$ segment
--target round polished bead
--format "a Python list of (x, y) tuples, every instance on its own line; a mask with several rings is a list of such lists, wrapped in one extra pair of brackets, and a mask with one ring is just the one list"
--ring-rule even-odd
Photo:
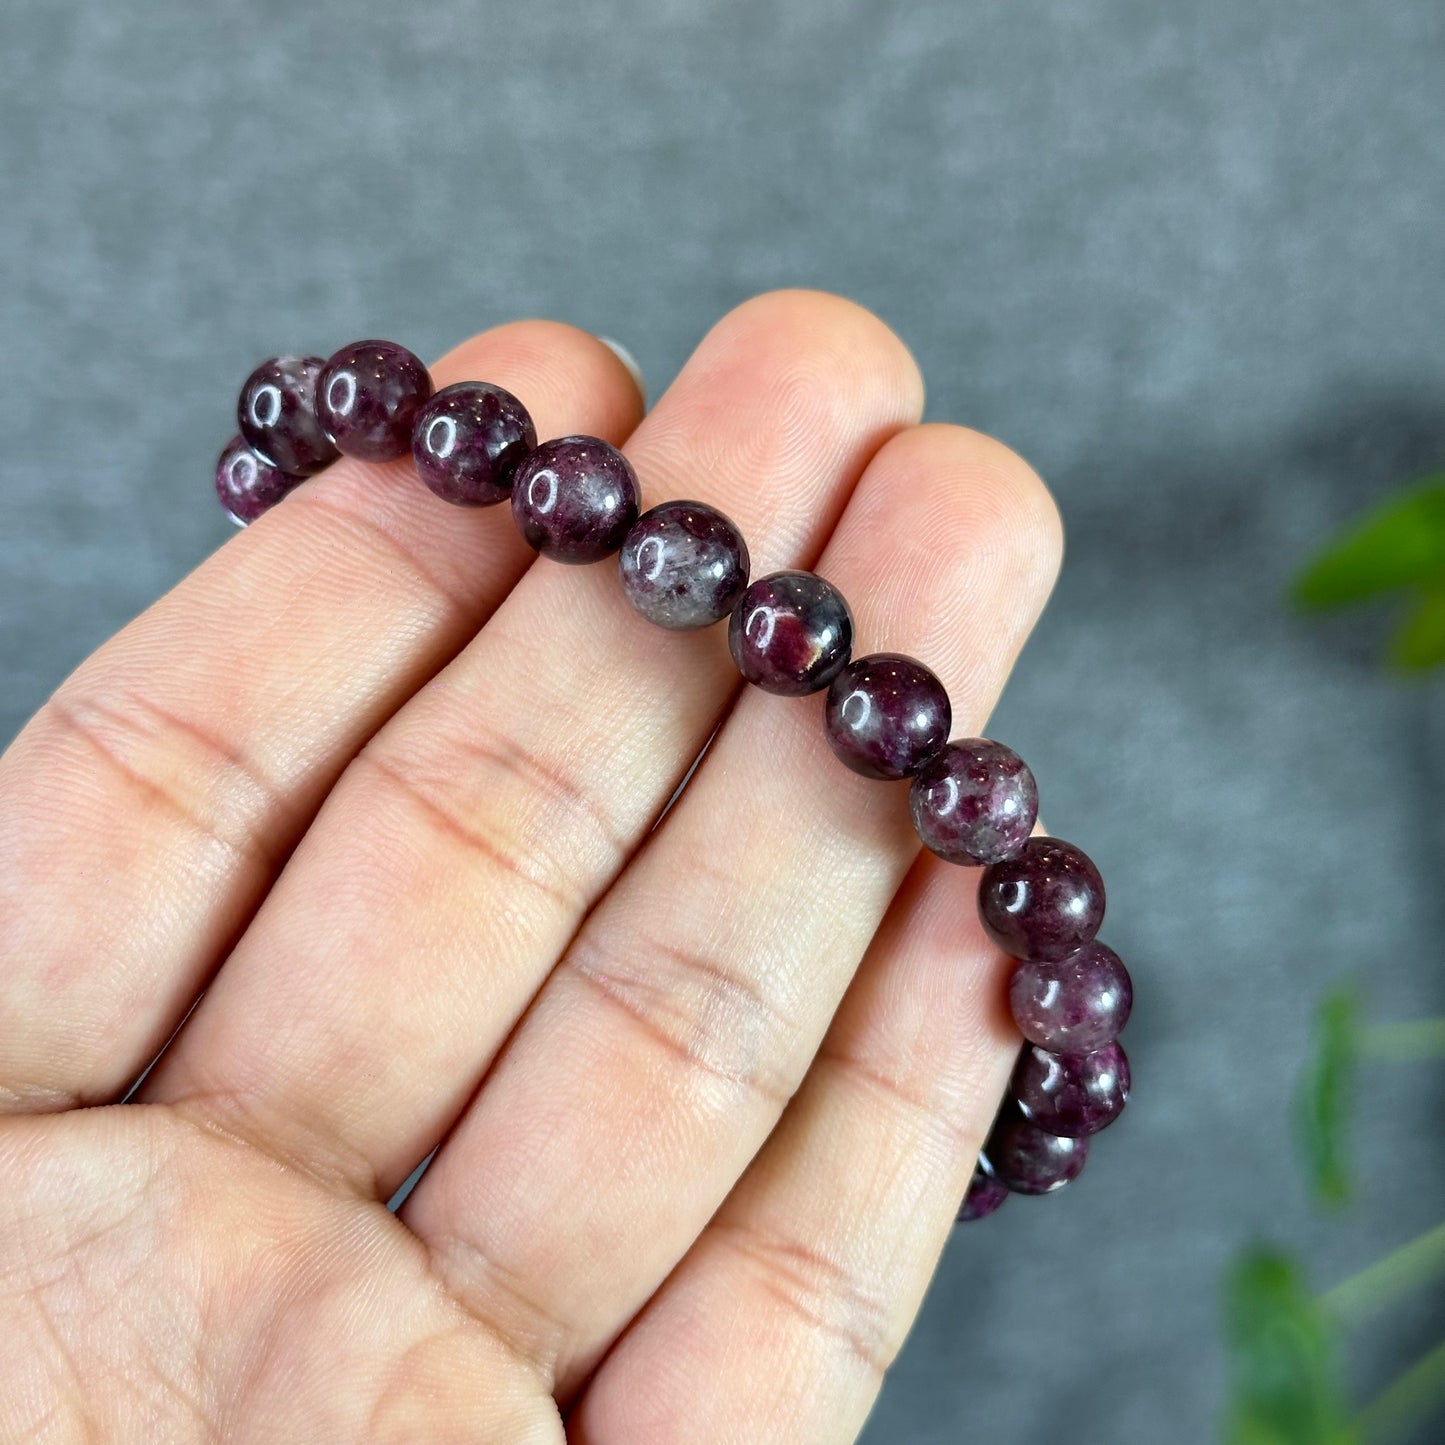
[(981, 877), (978, 896), (979, 915), (988, 933), (1003, 951), (1022, 960), (1059, 961), (1094, 939), (1106, 910), (1103, 880), (1093, 862), (1077, 847), (1049, 836), (1030, 839), (1016, 856), (988, 867)]
[(1089, 1053), (1113, 1041), (1126, 1025), (1133, 1003), (1132, 979), (1123, 963), (1110, 948), (1095, 940), (1061, 960), (1019, 963), (1009, 983), (1009, 1007), (1020, 1032), (1033, 1044), (1057, 1053)]
[(417, 412), (410, 443), (417, 473), (430, 490), (445, 501), (464, 506), (488, 506), (508, 500), (516, 466), (538, 444), (533, 423), (522, 402), (503, 388), (483, 382), (460, 382), (437, 391)]
[(1051, 1193), (1075, 1179), (1083, 1169), (1088, 1153), (1088, 1139), (1053, 1135), (1031, 1123), (1014, 1106), (1006, 1106), (984, 1148), (995, 1178), (1013, 1193), (1036, 1195)]
[(413, 428), (419, 410), (432, 394), (432, 383), (425, 364), (408, 349), (384, 340), (359, 340), (340, 349), (329, 358), (317, 382), (317, 417), (342, 453), (371, 463), (398, 459), (410, 451)]
[(1084, 1055), (1060, 1055), (1033, 1046), (1023, 1050), (1013, 1081), (1013, 1096), (1024, 1116), (1050, 1134), (1081, 1138), (1099, 1132), (1118, 1117), (1127, 1102), (1130, 1089), (1130, 1072), (1127, 1056), (1116, 1041)]
[(853, 620), (845, 599), (831, 583), (807, 571), (780, 571), (760, 579), (748, 587), (729, 618), (729, 648), (741, 674), (749, 682), (775, 695), (800, 696), (818, 691), (829, 684), (848, 662), (852, 644)]
[(241, 435), (236, 435), (224, 448), (218, 460), (215, 483), (218, 499), (235, 521), (243, 525), (250, 523), (283, 498), (302, 479), (285, 473), (257, 454)]
[(569, 436), (542, 443), (521, 461), (514, 474), (511, 498), (514, 519), (523, 537), (536, 551), (556, 561), (574, 564), (593, 563), (617, 551), (639, 515), (640, 487), (632, 467), (623, 454), (602, 439), (588, 436)]
[(1023, 847), (1036, 823), (1037, 789), (1033, 773), (1019, 756), (1006, 746), (986, 739), (972, 738), (952, 742), (919, 770), (910, 790), (910, 805), (916, 829), (924, 845), (945, 860), (965, 865), (987, 865), (1011, 857)]
[(1009, 1189), (981, 1168), (976, 1168), (957, 1217), (957, 1222), (964, 1223), (984, 1218), (992, 1214), (1008, 1199)]
[(633, 607), (648, 620), (669, 630), (689, 630), (708, 626), (729, 615), (747, 584), (750, 564), (747, 546), (738, 528), (725, 515), (699, 502), (681, 500), (662, 503), (642, 515), (627, 533), (618, 558), (624, 594)]
[(900, 654), (880, 653), (853, 659), (836, 676), (830, 686), (825, 704), (825, 727), (832, 750), (849, 768), (867, 777), (893, 780), (909, 776), (925, 764), (946, 742), (951, 725), (951, 708), (947, 693), (936, 675), (920, 662)]
[(316, 386), (325, 362), (319, 357), (290, 355), (270, 358), (255, 369), (244, 383), (238, 402), (237, 417), (240, 434), (260, 456), (285, 473), (298, 477), (312, 475), (336, 459), (338, 452), (316, 414)]

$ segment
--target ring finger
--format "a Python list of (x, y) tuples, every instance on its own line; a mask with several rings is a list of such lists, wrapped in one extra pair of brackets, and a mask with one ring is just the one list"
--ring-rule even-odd
[[(153, 1058), (250, 917), (343, 767), (371, 733), (475, 632), (531, 560), (506, 515), (447, 507), (407, 476), (405, 464), (368, 465), (346, 459), (329, 468), (236, 537), (75, 671), (0, 761), (0, 1112), (48, 1110), (115, 1098)], [(545, 429), (590, 428), (621, 441), (641, 413), (637, 388), (619, 359), (596, 338), (564, 325), (532, 321), (504, 326), (470, 340), (436, 365), (437, 385), (483, 375), (523, 394)]]
[[(535, 566), (475, 641), (376, 736), (348, 771), (220, 976), (151, 1079), (143, 1097), (199, 1110), (274, 1151), (384, 1198), (455, 1121), (503, 1041), (591, 908), (647, 832), (739, 685), (720, 629), (683, 634), (652, 631), (621, 598), (614, 565), (582, 569)], [(799, 292), (762, 296), (719, 322), (626, 446), (651, 501), (696, 495), (733, 515), (748, 537), (759, 569), (808, 563), (824, 541), (864, 465), (883, 440), (917, 417), (923, 398), (915, 365), (895, 336), (861, 308), (832, 297)]]
[[(904, 791), (840, 768), (824, 741), (818, 697), (790, 704), (751, 690), (742, 697), (683, 796), (633, 866), (589, 918), (469, 1112), (408, 1202), (403, 1218), (431, 1245), (446, 1280), (517, 1349), (550, 1370), (565, 1401), (690, 1246), (769, 1133), (806, 1072), (835, 1008), (917, 850)], [(819, 567), (854, 604), (858, 638), (928, 657), (950, 690), (956, 731), (980, 729), (1052, 584), (1061, 548), (1057, 512), (1034, 472), (999, 443), (958, 427), (922, 426), (894, 438), (871, 462)]]

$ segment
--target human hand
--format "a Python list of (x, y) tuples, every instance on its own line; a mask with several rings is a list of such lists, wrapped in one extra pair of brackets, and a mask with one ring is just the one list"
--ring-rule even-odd
[[(463, 511), (438, 501), (400, 464), (338, 462), (232, 540), (75, 672), (0, 761), (0, 1442), (424, 1445), (839, 1445), (854, 1438), (921, 1299), (1018, 1049), (1002, 1000), (1005, 961), (983, 937), (970, 896), (976, 876), (918, 851), (902, 789), (842, 769), (824, 742), (819, 697), (790, 701), (741, 688), (721, 628), (663, 633), (628, 609), (612, 566), (533, 565), (505, 507)], [(955, 735), (979, 732), (1054, 578), (1061, 545), (1056, 511), (1031, 469), (999, 443), (957, 426), (921, 425), (922, 383), (903, 345), (874, 317), (841, 299), (795, 291), (756, 298), (718, 323), (646, 419), (628, 371), (595, 337), (553, 323), (521, 322), (473, 338), (432, 369), (437, 384), (486, 378), (517, 393), (545, 436), (583, 432), (626, 443), (649, 504), (692, 495), (732, 515), (751, 544), (754, 574), (814, 563), (851, 601), (861, 649), (910, 651), (939, 671), (953, 699)], [(182, 1021), (205, 992), (132, 1104), (110, 1108)], [(433, 1165), (396, 1217), (385, 1201), (437, 1145)], [(718, 737), (661, 827), (652, 826), (718, 724)]]

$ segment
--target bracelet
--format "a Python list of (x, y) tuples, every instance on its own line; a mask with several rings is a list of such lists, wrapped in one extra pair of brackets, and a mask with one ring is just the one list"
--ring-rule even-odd
[(264, 361), (247, 379), (237, 404), (239, 429), (217, 461), (216, 493), (235, 522), (245, 526), (341, 454), (376, 463), (411, 455), (419, 477), (439, 498), (462, 507), (509, 503), (519, 532), (539, 554), (560, 562), (585, 565), (618, 554), (622, 588), (633, 609), (663, 629), (692, 631), (728, 619), (728, 648), (744, 680), (768, 692), (794, 697), (825, 691), (824, 726), (832, 750), (852, 771), (877, 780), (910, 780), (910, 811), (922, 845), (949, 862), (981, 868), (977, 907), (986, 934), (1016, 962), (1008, 986), (1009, 1009), (1024, 1041), (1007, 1098), (990, 1131), (957, 1218), (985, 1218), (1010, 1195), (1055, 1192), (1082, 1172), (1092, 1136), (1119, 1116), (1130, 1094), (1129, 1062), (1117, 1040), (1132, 1007), (1132, 980), (1116, 953), (1095, 939), (1105, 911), (1104, 883), (1091, 859), (1071, 843), (1035, 834), (1038, 788), (1026, 763), (1001, 743), (977, 737), (950, 741), (951, 705), (939, 677), (914, 658), (892, 653), (853, 656), (853, 615), (839, 590), (812, 571), (784, 570), (751, 582), (747, 544), (731, 520), (701, 501), (667, 501), (643, 513), (637, 476), (623, 453), (595, 436), (568, 436), (539, 443), (524, 404), (498, 385), (465, 381), (434, 392), (426, 366), (396, 343), (365, 339), (342, 348), (329, 359), (288, 355)]

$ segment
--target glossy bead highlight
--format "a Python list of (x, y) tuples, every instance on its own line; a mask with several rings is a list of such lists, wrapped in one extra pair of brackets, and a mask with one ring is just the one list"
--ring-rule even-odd
[(1051, 1193), (1065, 1186), (1081, 1173), (1087, 1159), (1089, 1144), (1088, 1138), (1073, 1138), (1050, 1134), (1026, 1120), (1014, 1105), (1006, 1105), (984, 1149), (995, 1178), (1013, 1193), (1036, 1195)]
[(242, 436), (236, 434), (223, 450), (217, 462), (215, 484), (218, 500), (235, 521), (242, 525), (249, 524), (278, 502), (303, 479), (283, 472), (258, 455)]
[(1082, 1137), (1095, 1134), (1117, 1119), (1128, 1100), (1131, 1080), (1127, 1056), (1116, 1041), (1084, 1055), (1060, 1055), (1032, 1046), (1023, 1051), (1013, 1079), (1013, 1096), (1022, 1114), (1046, 1132), (1067, 1137)]
[(522, 403), (506, 389), (483, 382), (460, 382), (437, 391), (418, 411), (412, 429), (411, 450), (417, 473), (428, 488), (441, 499), (460, 506), (489, 506), (508, 500), (516, 467), (538, 443), (533, 422)]
[(1009, 748), (987, 739), (972, 738), (954, 741), (923, 765), (910, 788), (910, 806), (916, 830), (923, 844), (940, 857), (962, 865), (989, 865), (1015, 855), (1027, 841), (1036, 822), (1038, 799), (1034, 775), (1021, 758)]
[(988, 867), (980, 880), (978, 895), (979, 914), (987, 932), (1003, 951), (1019, 959), (1033, 961), (1059, 961), (1094, 939), (1104, 916), (1105, 896), (1103, 881), (1093, 862), (1076, 846), (1048, 836), (1031, 838), (1016, 856)]
[(919, 769), (945, 745), (951, 725), (951, 705), (938, 676), (920, 662), (903, 654), (879, 653), (853, 659), (834, 677), (825, 703), (825, 727), (832, 751), (852, 770), (870, 778), (890, 780), (905, 778)]
[(833, 585), (811, 572), (790, 570), (770, 574), (749, 586), (733, 611), (729, 625), (729, 648), (743, 678), (768, 692), (786, 696), (802, 696), (825, 688), (848, 662), (853, 638), (853, 620), (845, 599)]
[(662, 503), (642, 515), (630, 529), (619, 553), (619, 571), (625, 597), (644, 618), (668, 630), (689, 630), (706, 627), (729, 615), (747, 584), (750, 565), (748, 549), (739, 529), (722, 513), (700, 502), (680, 500)]
[(352, 342), (331, 355), (317, 380), (317, 418), (343, 454), (369, 462), (385, 462), (403, 457), (410, 451), (413, 427), (419, 410), (432, 394), (432, 383), (425, 364), (411, 351), (392, 342), (374, 339)]
[(1124, 1028), (1132, 1009), (1133, 989), (1129, 972), (1112, 949), (1095, 940), (1062, 960), (1019, 963), (1009, 983), (1009, 1008), (1021, 1033), (1029, 1042), (1056, 1053), (1089, 1053), (1113, 1041)]
[(339, 452), (317, 418), (316, 387), (325, 363), (322, 357), (287, 355), (268, 359), (253, 370), (241, 389), (237, 410), (238, 429), (247, 442), (264, 459), (284, 473), (298, 477), (310, 476), (335, 460)]
[(635, 473), (623, 454), (599, 437), (570, 436), (544, 442), (523, 459), (514, 473), (511, 498), (514, 521), (526, 541), (541, 554), (562, 563), (583, 564), (599, 561), (617, 551), (640, 513), (640, 489)]

